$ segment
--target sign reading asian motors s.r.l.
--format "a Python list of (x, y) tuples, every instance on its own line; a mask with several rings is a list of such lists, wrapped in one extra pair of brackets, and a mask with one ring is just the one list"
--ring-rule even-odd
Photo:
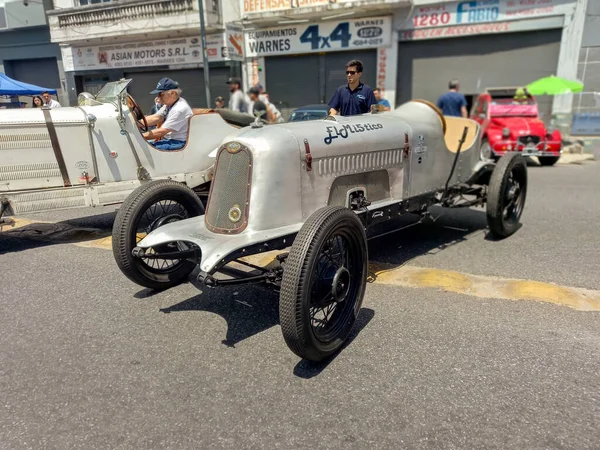
[[(75, 47), (65, 47), (61, 48), (64, 70), (69, 71), (108, 69), (189, 64), (203, 65), (202, 46), (200, 37), (184, 37), (178, 38), (149, 41), (107, 44), (97, 46)], [(209, 62), (236, 60), (241, 60), (241, 30), (233, 28), (225, 33), (207, 35), (206, 40), (207, 57)]]
[(404, 22), (401, 27), (402, 30), (416, 30), (426, 28), (452, 26), (470, 25), (536, 18), (564, 14), (574, 7), (576, 0), (469, 0), (465, 1), (449, 2), (415, 7), (412, 13)]
[(382, 16), (340, 21), (333, 21), (259, 29), (246, 32), (244, 41), (246, 57), (255, 57), (276, 55), (310, 53), (385, 47), (390, 46), (392, 38), (392, 21), (391, 16)]

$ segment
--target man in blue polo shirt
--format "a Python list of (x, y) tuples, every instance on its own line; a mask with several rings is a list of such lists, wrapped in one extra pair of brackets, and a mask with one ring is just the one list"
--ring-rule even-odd
[(332, 97), (328, 105), (330, 107), (329, 114), (347, 116), (369, 113), (372, 105), (378, 104), (371, 88), (360, 81), (363, 69), (362, 61), (356, 60), (351, 60), (346, 65), (346, 72), (348, 84), (339, 87)]
[(449, 91), (444, 94), (438, 99), (437, 104), (438, 108), (442, 111), (443, 115), (448, 116), (453, 116), (467, 118), (467, 104), (465, 96), (459, 92), (459, 84), (458, 80), (454, 79), (449, 82)]

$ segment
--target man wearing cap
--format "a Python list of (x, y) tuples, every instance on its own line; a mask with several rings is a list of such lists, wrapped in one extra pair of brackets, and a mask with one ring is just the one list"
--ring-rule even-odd
[(267, 118), (268, 111), (266, 106), (264, 102), (259, 99), (259, 91), (254, 86), (248, 91), (251, 102), (251, 109), (250, 114), (256, 116), (262, 113), (261, 119), (268, 121), (268, 116)]
[(229, 101), (229, 109), (239, 112), (244, 113), (249, 113), (249, 106), (247, 101), (241, 89), (241, 83), (239, 79), (235, 78), (229, 78), (227, 82), (226, 82), (229, 86), (229, 90), (231, 94)]
[(277, 108), (270, 100), (269, 95), (264, 89), (263, 84), (258, 83), (253, 87), (258, 90), (259, 94), (259, 99), (266, 105), (268, 118), (269, 118), (269, 122), (278, 123), (285, 122), (280, 111)]
[[(177, 83), (169, 78), (162, 78), (157, 85), (156, 89), (150, 93), (156, 96), (163, 105), (157, 113), (146, 117), (148, 127), (157, 126), (157, 128), (143, 133), (144, 140), (152, 141), (153, 146), (159, 149), (166, 150), (177, 150), (184, 147), (188, 136), (189, 120), (193, 115), (192, 110), (187, 101), (180, 96), (182, 92)], [(168, 134), (171, 136), (166, 139), (162, 139)]]

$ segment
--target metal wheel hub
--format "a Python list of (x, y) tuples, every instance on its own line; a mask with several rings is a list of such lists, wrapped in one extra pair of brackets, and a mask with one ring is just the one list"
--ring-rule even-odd
[(177, 214), (169, 214), (158, 219), (151, 224), (150, 229), (152, 231), (166, 224), (176, 222), (184, 219), (181, 215)]
[(331, 293), (335, 302), (340, 303), (345, 299), (348, 293), (350, 285), (350, 281), (351, 277), (350, 272), (344, 267), (342, 267), (337, 270), (333, 280)]

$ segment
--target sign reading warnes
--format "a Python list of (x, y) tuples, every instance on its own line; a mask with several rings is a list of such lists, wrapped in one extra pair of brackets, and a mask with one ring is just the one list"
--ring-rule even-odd
[(314, 24), (306, 24), (263, 29), (246, 32), (244, 41), (245, 45), (245, 56), (250, 57), (289, 54), (322, 52), (384, 47), (391, 45), (392, 23), (390, 16), (382, 16), (354, 20), (325, 22)]

